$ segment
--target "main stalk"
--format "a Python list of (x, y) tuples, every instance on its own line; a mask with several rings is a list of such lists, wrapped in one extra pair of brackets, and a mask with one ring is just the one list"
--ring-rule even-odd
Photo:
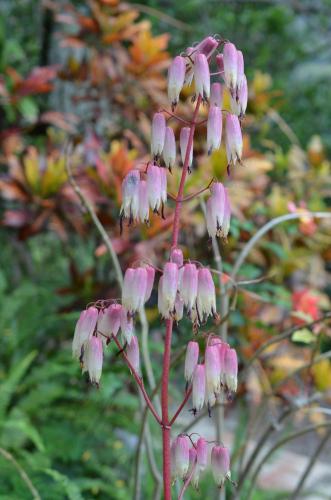
[[(173, 327), (173, 320), (169, 318), (166, 322), (166, 329), (163, 360), (162, 385), (161, 399), (162, 417), (163, 458), (163, 473), (164, 495), (164, 500), (171, 500), (171, 461), (170, 450), (171, 426), (169, 420), (169, 390), (168, 392), (169, 380), (172, 333)], [(188, 172), (190, 152), (192, 147), (196, 124), (196, 120), (202, 100), (200, 95), (197, 100), (190, 128), (190, 133), (185, 156), (177, 197), (176, 197), (172, 237), (172, 247), (176, 247), (178, 243), (179, 230), (180, 226), (180, 215), (185, 183)]]

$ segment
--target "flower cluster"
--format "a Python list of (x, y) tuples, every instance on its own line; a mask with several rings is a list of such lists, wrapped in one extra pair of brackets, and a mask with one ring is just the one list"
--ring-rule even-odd
[(208, 337), (207, 344), (204, 355), (204, 362), (199, 363), (199, 344), (195, 341), (190, 341), (187, 347), (185, 361), (185, 369), (184, 373), (187, 383), (192, 383), (192, 411), (194, 415), (199, 411), (207, 404), (209, 410), (216, 402), (221, 393), (225, 391), (232, 392), (236, 392), (237, 388), (237, 382), (238, 364), (236, 351), (216, 336)]
[(210, 457), (209, 456), (208, 442), (201, 436), (195, 443), (189, 435), (180, 434), (173, 440), (171, 448), (172, 479), (174, 483), (178, 479), (186, 480), (192, 474), (191, 483), (198, 490), (200, 476), (203, 471), (205, 471), (210, 463), (214, 479), (218, 487), (222, 487), (227, 479), (231, 479), (230, 464), (230, 457), (228, 448), (218, 445), (214, 445), (211, 450)]

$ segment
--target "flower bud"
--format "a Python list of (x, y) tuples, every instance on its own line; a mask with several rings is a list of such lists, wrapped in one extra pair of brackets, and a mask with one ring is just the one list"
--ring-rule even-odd
[(225, 83), (229, 90), (233, 94), (236, 88), (237, 82), (238, 61), (237, 56), (237, 51), (235, 45), (227, 41), (224, 46), (223, 52), (224, 72), (224, 77)]
[(238, 364), (237, 355), (235, 349), (226, 349), (225, 356), (225, 381), (228, 388), (231, 392), (237, 392), (237, 384)]
[[(185, 160), (187, 152), (188, 145), (190, 133), (190, 128), (188, 127), (182, 127), (180, 133), (180, 145), (181, 157), (183, 165), (185, 164)], [(190, 168), (192, 164), (193, 158), (193, 140), (192, 143), (188, 158), (188, 167)]]
[(245, 75), (243, 75), (241, 83), (241, 85), (238, 90), (236, 98), (231, 97), (231, 109), (233, 113), (240, 117), (244, 116), (247, 108), (248, 96), (248, 91), (247, 80)]
[(160, 168), (161, 187), (161, 200), (163, 204), (166, 203), (167, 199), (167, 170), (164, 168)]
[(176, 439), (174, 443), (174, 462), (175, 476), (184, 479), (188, 471), (189, 467), (189, 457), (190, 441), (188, 437), (183, 435), (179, 435)]
[(155, 270), (153, 266), (148, 265), (145, 267), (147, 274), (147, 278), (146, 289), (145, 293), (144, 302), (147, 302), (149, 299), (151, 295), (153, 287), (155, 275)]
[(198, 272), (198, 285), (197, 304), (197, 308), (198, 314), (201, 320), (210, 315), (216, 315), (216, 301), (215, 286), (209, 269), (205, 268), (201, 268)]
[(135, 269), (129, 267), (125, 273), (123, 285), (122, 296), (122, 305), (131, 313), (135, 312), (143, 307), (144, 303), (145, 294), (147, 285), (147, 272), (145, 268), (139, 267)]
[(103, 357), (103, 347), (102, 340), (96, 336), (92, 336), (89, 340), (87, 344), (86, 349), (84, 353), (83, 364), (83, 374), (86, 370), (88, 372), (91, 383), (96, 383), (94, 384), (99, 385), (99, 383), (102, 371)]
[(162, 195), (162, 190), (161, 169), (156, 165), (153, 164), (148, 166), (147, 173), (147, 189), (148, 199), (150, 206), (153, 211), (158, 211), (161, 205)]
[(84, 348), (91, 337), (94, 331), (97, 324), (98, 316), (98, 309), (92, 306), (82, 312), (76, 324), (72, 346), (72, 352), (74, 358), (80, 359), (82, 352), (82, 348)]
[(123, 339), (129, 344), (130, 344), (134, 331), (134, 326), (133, 319), (128, 312), (124, 307), (122, 307), (121, 316), (121, 331)]
[(229, 165), (233, 164), (234, 166), (238, 160), (239, 164), (241, 161), (243, 145), (241, 129), (239, 120), (237, 116), (232, 114), (226, 114), (226, 150), (228, 163)]
[(221, 370), (219, 354), (217, 346), (213, 345), (207, 345), (205, 353), (205, 361), (206, 381), (208, 393), (213, 393), (216, 395), (220, 393), (221, 387), (220, 383), (221, 379)]
[(202, 470), (206, 469), (208, 461), (208, 445), (206, 441), (203, 437), (200, 437), (197, 442), (196, 444), (197, 458), (197, 464), (201, 470)]
[(244, 73), (244, 61), (243, 54), (242, 52), (238, 50), (237, 53), (237, 86), (236, 84), (237, 89), (237, 93), (241, 86), (243, 81)]
[(230, 479), (231, 475), (230, 468), (230, 457), (228, 448), (220, 446), (213, 446), (211, 454), (211, 464), (213, 476), (216, 483), (218, 487), (222, 488), (226, 480), (226, 479)]
[(207, 146), (208, 154), (215, 150), (219, 149), (221, 144), (222, 128), (222, 112), (220, 108), (216, 106), (211, 106), (209, 110), (207, 124)]
[(198, 285), (198, 271), (195, 264), (188, 263), (184, 265), (182, 274), (181, 278), (180, 289), (180, 295), (183, 300), (185, 305), (190, 312), (195, 305), (197, 297)]
[(133, 220), (137, 219), (138, 215), (139, 205), (139, 195), (140, 173), (138, 170), (133, 169), (127, 174), (122, 183), (122, 198), (121, 215), (124, 214), (124, 217)]
[(204, 54), (198, 53), (195, 58), (194, 63), (194, 76), (196, 93), (201, 96), (203, 100), (208, 100), (210, 96), (210, 76), (208, 60)]
[(166, 166), (170, 170), (174, 167), (176, 159), (176, 145), (174, 133), (172, 128), (170, 127), (166, 127), (165, 140), (163, 152), (163, 159)]
[(133, 335), (130, 342), (127, 347), (126, 349), (126, 353), (127, 357), (133, 368), (137, 373), (140, 373), (140, 360), (139, 345), (137, 337)]
[(166, 124), (165, 116), (161, 113), (155, 113), (153, 118), (152, 125), (151, 149), (152, 157), (159, 157), (162, 153), (164, 145), (165, 138)]
[(205, 372), (205, 368), (204, 364), (198, 364), (195, 369), (193, 376), (192, 387), (192, 397), (193, 411), (194, 413), (199, 411), (203, 408), (205, 400), (206, 384)]
[(180, 56), (176, 56), (173, 60), (169, 68), (168, 73), (168, 96), (172, 106), (176, 106), (179, 100), (180, 93), (183, 87), (185, 78), (186, 66), (185, 58)]
[(223, 96), (223, 92), (222, 85), (218, 82), (216, 82), (211, 85), (210, 104), (210, 106), (216, 106), (220, 108), (222, 108)]
[(185, 381), (190, 382), (192, 378), (193, 374), (198, 362), (199, 354), (199, 345), (198, 343), (194, 341), (190, 341), (187, 346), (186, 352), (185, 363)]
[(218, 46), (218, 42), (214, 37), (210, 36), (209, 36), (205, 38), (194, 48), (197, 52), (205, 55), (207, 59), (211, 56)]
[(183, 266), (183, 253), (181, 249), (176, 247), (171, 249), (170, 261), (176, 263), (179, 268)]
[(141, 222), (149, 223), (149, 205), (148, 198), (147, 183), (145, 180), (141, 180), (139, 184), (139, 218)]
[(163, 274), (162, 279), (163, 277), (162, 284), (162, 294), (165, 310), (171, 313), (174, 309), (177, 292), (178, 286), (178, 268), (177, 264), (171, 262), (167, 262), (164, 267)]
[(121, 316), (122, 306), (119, 304), (111, 304), (110, 306), (103, 310), (99, 312), (98, 320), (97, 325), (98, 334), (101, 334), (102, 340), (105, 341), (105, 336), (109, 337), (112, 335), (116, 336), (119, 330), (121, 322)]

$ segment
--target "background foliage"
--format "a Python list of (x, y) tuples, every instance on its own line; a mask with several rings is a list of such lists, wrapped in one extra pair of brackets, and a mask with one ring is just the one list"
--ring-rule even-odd
[[(113, 272), (104, 246), (67, 182), (63, 146), (68, 133), (75, 139), (73, 165), (77, 181), (92, 202), (112, 239), (123, 267), (134, 260), (147, 257), (159, 265), (167, 253), (171, 218), (153, 218), (150, 228), (125, 229), (121, 237), (117, 221), (122, 177), (133, 165), (148, 159), (151, 112), (165, 104), (165, 70), (171, 56), (211, 32), (231, 38), (244, 51), (250, 87), (249, 113), (245, 121), (245, 167), (235, 172), (230, 191), (235, 211), (228, 245), (221, 248), (228, 273), (240, 247), (269, 219), (300, 207), (323, 211), (329, 209), (331, 196), (330, 173), (330, 22), (331, 6), (329, 0), (290, 2), (209, 1), (193, 0), (182, 2), (151, 1), (131, 5), (109, 0), (43, 2), (3, 1), (0, 28), (0, 59), (1, 193), (0, 316), (2, 336), (0, 362), (0, 447), (16, 460), (15, 464), (0, 454), (0, 498), (31, 498), (25, 482), (21, 480), (17, 464), (24, 469), (42, 498), (128, 498), (132, 489), (132, 477), (140, 416), (135, 387), (113, 348), (107, 357), (100, 391), (90, 387), (71, 358), (71, 336), (78, 313), (90, 300), (118, 296)], [(268, 279), (239, 292), (237, 310), (231, 315), (231, 341), (240, 351), (242, 367), (264, 341), (288, 327), (311, 321), (330, 308), (330, 226), (306, 218), (275, 228), (250, 255), (239, 276), (246, 280), (268, 275)], [(330, 350), (330, 330), (326, 326), (304, 332), (261, 359), (262, 377), (252, 373), (240, 389), (241, 404), (230, 404), (228, 415), (238, 415), (238, 448), (251, 410), (249, 400), (262, 405), (265, 392), (314, 353)], [(185, 231), (181, 244), (190, 257), (214, 265), (198, 200), (186, 205), (183, 216)], [(214, 175), (225, 180), (225, 151), (207, 157), (202, 145), (196, 144), (196, 168), (189, 181), (187, 190), (194, 192)], [(330, 404), (331, 370), (328, 359), (303, 372), (306, 394), (322, 390), (325, 404)], [(151, 325), (151, 348), (158, 378), (161, 349), (161, 330), (155, 303), (146, 311)], [(276, 405), (290, 397), (299, 397), (303, 388), (292, 378), (276, 392)], [(174, 376), (173, 402), (179, 401), (184, 388), (181, 372)], [(181, 347), (191, 334), (186, 323), (174, 338), (174, 349)], [(207, 476), (201, 487), (202, 494), (212, 495), (214, 487)], [(271, 493), (256, 489), (254, 499), (272, 498)], [(148, 479), (144, 484), (146, 498), (151, 498), (153, 485)], [(174, 193), (179, 174), (175, 171), (169, 189)], [(189, 111), (190, 103), (182, 103), (184, 113)], [(149, 478), (148, 467), (144, 463), (144, 477)]]

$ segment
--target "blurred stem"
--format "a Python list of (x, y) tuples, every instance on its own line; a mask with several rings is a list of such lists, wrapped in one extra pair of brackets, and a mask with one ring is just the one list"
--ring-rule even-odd
[[(244, 262), (249, 254), (251, 250), (260, 239), (270, 230), (279, 224), (292, 220), (301, 219), (303, 214), (293, 213), (279, 216), (273, 219), (259, 229), (255, 234), (245, 245), (237, 258), (233, 267), (231, 275), (231, 279), (234, 280)], [(308, 212), (307, 210), (307, 215), (316, 218), (331, 218), (331, 212)]]
[(3, 457), (6, 460), (12, 464), (17, 471), (23, 481), (26, 485), (30, 491), (34, 500), (41, 500), (41, 496), (39, 494), (37, 490), (32, 483), (32, 482), (26, 472), (16, 460), (13, 455), (6, 450), (2, 448), (0, 448), (0, 453)]
[(252, 496), (256, 481), (259, 474), (263, 466), (274, 452), (287, 443), (293, 440), (310, 432), (323, 428), (331, 427), (331, 419), (330, 421), (312, 425), (306, 427), (298, 431), (292, 433), (286, 436), (282, 439), (278, 441), (275, 445), (271, 447), (263, 457), (257, 466), (252, 477), (247, 495), (246, 496), (246, 500), (250, 500)]
[(311, 457), (307, 465), (307, 466), (298, 482), (296, 487), (289, 500), (299, 500), (302, 489), (307, 478), (314, 466), (318, 458), (331, 436), (331, 426), (330, 428), (325, 436), (323, 436), (313, 455)]
[(184, 494), (190, 483), (192, 479), (196, 466), (196, 459), (192, 466), (191, 470), (182, 487), (178, 497), (178, 500), (182, 500), (184, 496)]

